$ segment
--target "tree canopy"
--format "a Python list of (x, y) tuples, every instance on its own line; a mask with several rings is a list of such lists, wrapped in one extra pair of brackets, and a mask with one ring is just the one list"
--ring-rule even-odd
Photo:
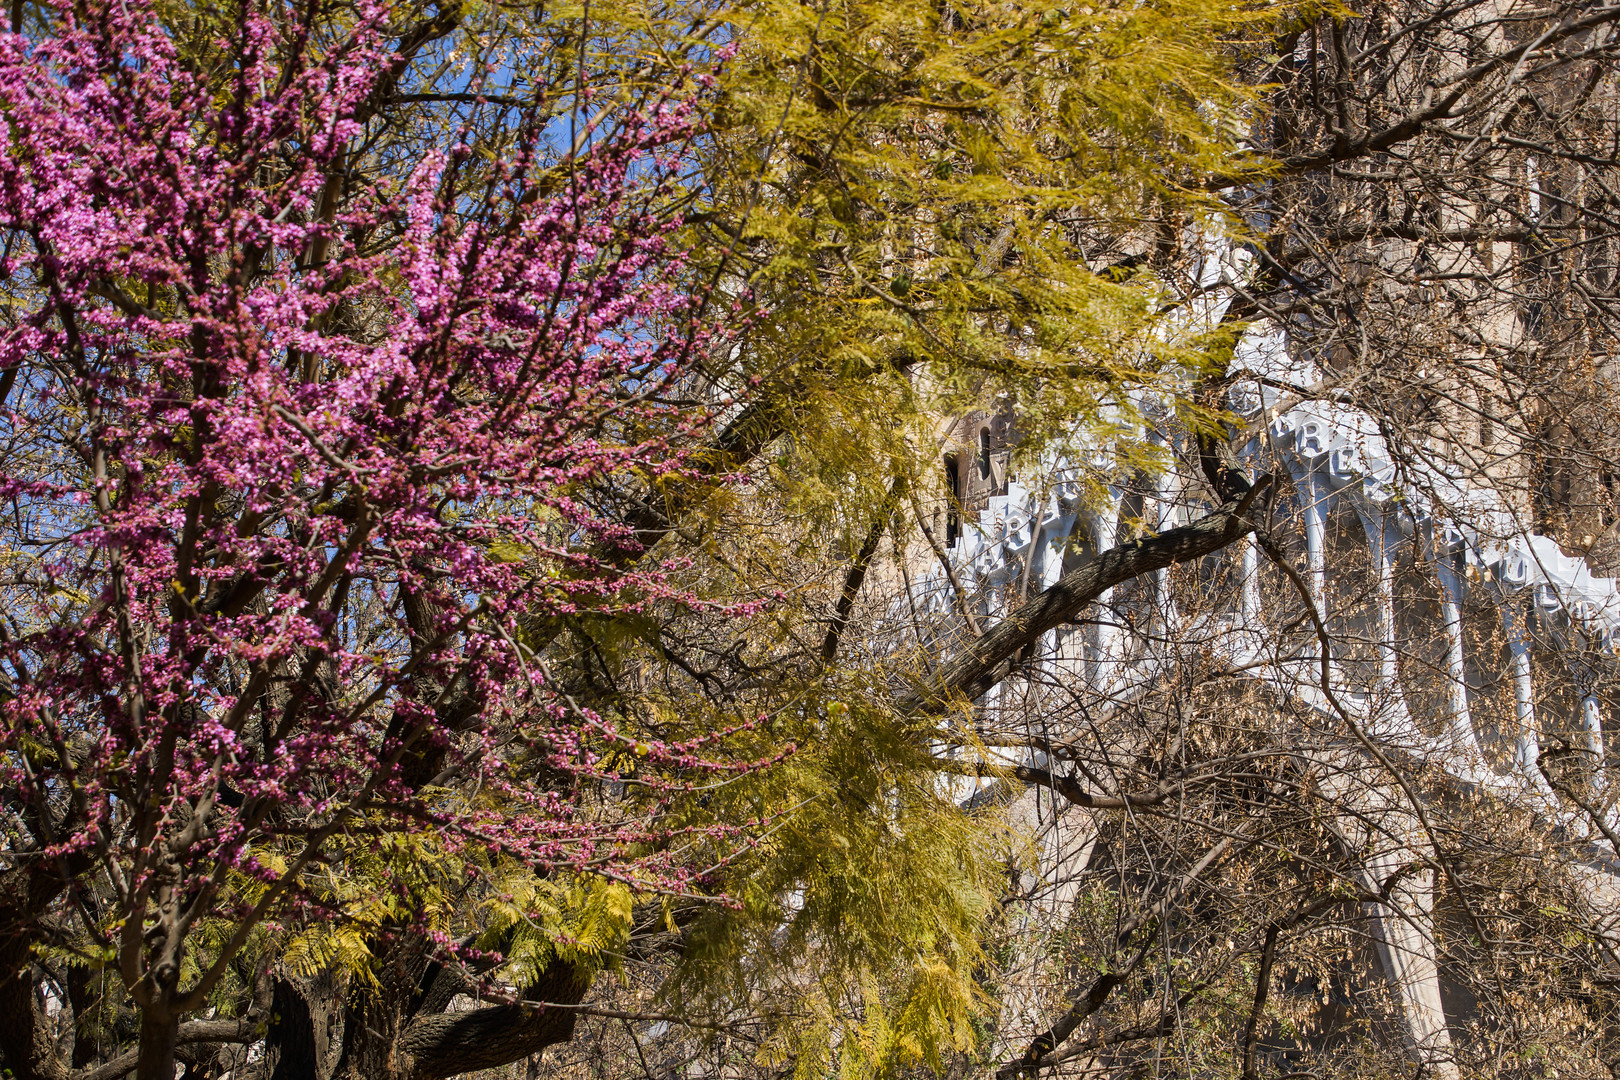
[[(1588, 903), (1610, 805), (1548, 728), (1545, 772), (1565, 803), (1544, 861), (1545, 813), (1459, 788), (1443, 769), (1386, 753), (1334, 699), (1332, 663), (1377, 669), (1382, 689), (1449, 662), (1415, 637), (1397, 658), (1363, 641), (1396, 569), (1327, 562), (1306, 501), (1260, 450), (1300, 404), (1375, 413), (1414, 507), (1426, 476), (1468, 473), (1600, 572), (1611, 531), (1612, 115), (1611, 8), (1369, 7), (1192, 0), (1078, 4), (883, 0), (490, 4), (18, 1), (0, 43), (0, 210), (6, 301), (0, 349), (4, 843), (0, 847), (0, 1062), (15, 1080), (253, 1076), (323, 1080), (535, 1075), (548, 1048), (556, 1071), (780, 1076), (1281, 1074), (1309, 1046), (1299, 996), (1326, 998), (1447, 894), (1482, 1045), (1535, 1071), (1553, 1034), (1612, 1026), (1611, 937)], [(990, 573), (991, 532), (1008, 551), (1017, 483), (1071, 527), (1038, 560), (1038, 521), (1010, 577)], [(1291, 692), (1222, 660), (1234, 605), (1301, 671)], [(1407, 1036), (1376, 1068), (1455, 1069), (1396, 991), (1361, 1006)], [(1602, 663), (1546, 654), (1533, 661), (1546, 699), (1607, 702)], [(1408, 557), (1398, 587), (1437, 626), (1451, 616), (1427, 562)], [(1265, 326), (1327, 374), (1300, 378), (1250, 355)], [(1130, 636), (1158, 675), (1122, 691), (1104, 641)], [(1482, 631), (1469, 656), (1511, 648)], [(1229, 567), (1248, 550), (1243, 599)]]

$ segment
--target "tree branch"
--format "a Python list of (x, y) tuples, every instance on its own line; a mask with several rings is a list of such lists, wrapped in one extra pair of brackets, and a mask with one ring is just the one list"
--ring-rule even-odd
[(468, 1011), (417, 1016), (404, 1031), (399, 1040), (399, 1057), (411, 1065), (400, 1074), (415, 1080), (431, 1080), (500, 1067), (572, 1038), (579, 1011), (576, 1007), (590, 988), (592, 975), (571, 964), (553, 960), (535, 984), (525, 989), (524, 999), (548, 1003), (544, 1007), (521, 1003), (489, 1006)]
[[(1099, 974), (1084, 994), (1045, 1032), (1036, 1037), (1018, 1059), (997, 1070), (996, 1080), (1005, 1080), (1023, 1073), (1032, 1073), (1042, 1066), (1044, 1058), (1071, 1035), (1085, 1019), (1100, 1009), (1114, 988), (1124, 981), (1146, 955), (1147, 946), (1143, 946), (1132, 960), (1122, 968), (1109, 970)], [(1139, 928), (1161, 915), (1180, 900), (1200, 875), (1227, 852), (1233, 842), (1232, 836), (1220, 840), (1201, 857), (1197, 863), (1152, 906), (1126, 922), (1116, 935), (1113, 952), (1123, 948)]]
[(1007, 675), (1011, 659), (1048, 631), (1066, 623), (1113, 586), (1169, 566), (1221, 550), (1255, 529), (1247, 514), (1257, 494), (1272, 482), (1267, 474), (1240, 496), (1188, 525), (1114, 547), (1083, 564), (971, 642), (919, 688), (903, 696), (896, 704), (904, 712), (941, 711), (954, 699), (976, 699)]
[[(252, 1019), (238, 1020), (215, 1020), (190, 1022), (179, 1026), (175, 1039), (176, 1045), (207, 1042), (226, 1043), (249, 1043), (257, 1040), (262, 1033), (260, 1023)], [(114, 1080), (125, 1075), (136, 1067), (140, 1051), (136, 1048), (96, 1068), (71, 1074), (72, 1080)]]

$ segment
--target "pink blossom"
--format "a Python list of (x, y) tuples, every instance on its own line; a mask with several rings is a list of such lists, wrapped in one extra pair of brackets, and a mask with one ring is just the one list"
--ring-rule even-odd
[[(519, 642), (518, 618), (702, 604), (658, 564), (604, 557), (635, 545), (634, 534), (579, 497), (589, 485), (681, 473), (708, 417), (671, 414), (653, 391), (681, 380), (718, 340), (704, 292), (691, 288), (664, 206), (682, 169), (705, 76), (591, 142), (556, 189), (538, 198), (545, 148), (538, 133), (485, 168), (484, 183), (458, 190), (477, 154), (428, 154), (407, 171), (351, 170), (374, 92), (391, 59), (387, 5), (362, 1), (350, 36), (315, 55), (290, 12), (243, 14), (233, 69), (210, 80), (190, 69), (141, 3), (55, 5), (57, 32), (41, 40), (0, 33), (0, 218), (11, 277), (27, 306), (0, 336), (0, 431), (63, 452), (14, 455), (0, 475), (15, 544), (45, 553), (15, 595), (46, 596), (0, 646), (9, 674), (4, 733), (4, 781), (38, 804), (71, 796), (85, 826), (53, 849), (106, 872), (124, 919), (138, 926), (179, 896), (159, 942), (123, 937), (124, 961), (143, 971), (209, 913), (264, 919), (308, 910), (299, 872), (334, 835), (433, 832), (469, 852), (501, 852), (547, 872), (585, 869), (649, 889), (689, 890), (697, 873), (651, 810), (615, 823), (584, 812), (573, 797), (527, 783), (518, 749), (584, 784), (620, 778), (606, 755), (638, 741), (563, 698)], [(688, 742), (646, 745), (674, 792), (770, 764), (730, 758), (725, 745), (754, 722)], [(234, 946), (192, 987), (171, 987), (174, 1008), (195, 1008)], [(234, 872), (271, 886), (258, 909), (226, 887)], [(323, 193), (346, 173), (356, 178), (335, 208)], [(483, 793), (479, 799), (444, 796), (446, 783)], [(397, 229), (396, 243), (356, 243)]]

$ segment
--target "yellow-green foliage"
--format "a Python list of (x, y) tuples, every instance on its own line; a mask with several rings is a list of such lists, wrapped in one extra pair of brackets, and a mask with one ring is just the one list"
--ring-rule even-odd
[[(369, 943), (381, 928), (423, 922), (432, 930), (452, 934), (456, 928), (456, 896), (461, 877), (459, 860), (447, 858), (442, 842), (435, 832), (416, 834), (390, 834), (374, 838), (364, 834), (341, 837), (331, 845), (333, 857), (305, 876), (302, 886), (321, 900), (331, 917), (290, 928), (278, 944), (284, 970), (290, 975), (306, 977), (322, 973), (342, 974), (368, 982), (375, 980)], [(264, 860), (275, 869), (284, 869), (284, 859), (271, 855)]]
[[(1292, 9), (1219, 0), (1151, 0), (1080, 5), (919, 0), (738, 0), (706, 7), (707, 24), (739, 50), (722, 72), (686, 237), (697, 261), (746, 282), (762, 314), (716, 378), (746, 391), (772, 438), (749, 466), (756, 483), (717, 496), (669, 545), (694, 553), (701, 568), (681, 583), (718, 597), (783, 583), (786, 598), (739, 635), (750, 663), (820, 645), (826, 588), (874, 522), (894, 514), (897, 477), (920, 491), (937, 482), (939, 418), (1002, 399), (1016, 410), (1026, 454), (1073, 434), (1115, 445), (1105, 471), (1152, 467), (1154, 450), (1137, 440), (1132, 391), (1157, 388), (1195, 423), (1215, 420), (1188, 392), (1230, 349), (1230, 335), (1195, 326), (1172, 332), (1165, 285), (1122, 257), (1186, 242), (1185, 222), (1202, 215), (1213, 224), (1210, 178), (1259, 174), (1238, 143), (1249, 97), (1227, 66)], [(895, 715), (890, 674), (869, 670), (771, 669), (774, 682), (734, 710), (769, 714), (770, 729), (732, 743), (739, 757), (797, 744), (798, 752), (767, 773), (712, 785), (669, 808), (669, 824), (768, 822), (756, 847), (714, 844), (720, 887), (741, 909), (710, 912), (687, 932), (682, 969), (667, 990), (667, 1008), (711, 1016), (760, 1011), (777, 1021), (762, 1056), (806, 1079), (836, 1071), (847, 1080), (884, 1076), (974, 1048), (982, 940), (1001, 889), (997, 814), (963, 812), (930, 761), (938, 720)], [(675, 740), (737, 722), (703, 694), (615, 703), (621, 732), (647, 728)], [(614, 638), (609, 667), (659, 669), (655, 629)], [(651, 4), (636, 8), (651, 26), (671, 13)]]
[[(705, 123), (682, 234), (696, 269), (751, 297), (760, 317), (712, 372), (719, 387), (745, 387), (772, 437), (748, 467), (758, 483), (718, 490), (706, 518), (688, 513), (669, 545), (695, 557), (685, 588), (729, 600), (768, 594), (778, 581), (807, 583), (742, 631), (737, 654), (770, 674), (735, 702), (667, 686), (669, 629), (651, 615), (598, 612), (514, 629), (587, 704), (613, 721), (626, 742), (602, 747), (605, 768), (678, 783), (683, 774), (636, 750), (650, 741), (682, 741), (765, 714), (770, 722), (704, 754), (746, 760), (797, 747), (779, 766), (737, 778), (701, 776), (698, 791), (670, 794), (658, 824), (695, 830), (680, 840), (692, 864), (718, 867), (706, 886), (736, 906), (710, 905), (690, 931), (665, 1004), (698, 1017), (758, 1010), (775, 1022), (760, 1057), (803, 1080), (883, 1078), (975, 1048), (986, 937), (1002, 887), (1004, 839), (998, 810), (965, 811), (932, 760), (940, 721), (893, 712), (891, 671), (774, 663), (782, 654), (820, 656), (825, 590), (872, 524), (893, 514), (897, 477), (917, 490), (936, 480), (939, 418), (1002, 398), (1016, 409), (1026, 454), (1081, 430), (1087, 443), (1114, 443), (1111, 470), (1152, 465), (1153, 449), (1136, 441), (1131, 391), (1158, 388), (1195, 424), (1215, 418), (1185, 394), (1194, 377), (1231, 350), (1231, 331), (1170, 330), (1164, 284), (1121, 256), (1183, 243), (1186, 220), (1211, 213), (1210, 178), (1259, 175), (1239, 143), (1250, 92), (1229, 75), (1229, 64), (1294, 8), (1229, 0), (820, 0), (733, 0), (688, 4), (622, 0), (609, 4), (463, 7), (481, 49), (566, 109), (577, 65), (620, 74), (626, 99), (667, 86), (669, 70), (727, 41), (736, 45)], [(360, 824), (303, 873), (300, 885), (326, 908), (327, 918), (263, 927), (241, 967), (273, 954), (287, 974), (376, 981), (372, 946), (390, 926), (421, 925), (505, 954), (505, 978), (521, 985), (558, 958), (587, 974), (611, 967), (626, 946), (636, 896), (623, 884), (589, 876), (540, 879), (523, 868), (487, 859), (473, 876), (432, 831), (377, 839)], [(232, 929), (221, 921), (198, 928), (186, 979)], [(654, 798), (632, 784), (604, 814), (634, 820)], [(230, 898), (252, 904), (263, 884), (240, 877)], [(491, 557), (522, 563), (528, 550), (497, 541)], [(704, 835), (715, 824), (748, 824), (748, 837)], [(656, 496), (689, 480), (645, 480)], [(284, 870), (286, 853), (263, 852), (266, 863)]]
[[(587, 974), (612, 965), (622, 953), (630, 926), (632, 896), (622, 883), (588, 875), (543, 880), (521, 865), (499, 858), (468, 874), (466, 850), (450, 856), (437, 832), (345, 837), (332, 844), (330, 857), (304, 876), (301, 887), (320, 902), (326, 917), (266, 930), (249, 954), (271, 950), (284, 974), (295, 977), (336, 975), (376, 984), (372, 944), (386, 928), (416, 926), (455, 938), (476, 932), (475, 946), (506, 957), (500, 976), (520, 987), (556, 958)], [(187, 972), (208, 959), (213, 943), (232, 928), (228, 922), (204, 926)], [(263, 893), (263, 884), (251, 878), (234, 878), (233, 885), (250, 902)], [(286, 860), (280, 853), (260, 856), (271, 869), (286, 870)]]
[(772, 771), (712, 793), (703, 812), (738, 821), (761, 816), (773, 822), (762, 841), (733, 862), (723, 884), (743, 910), (714, 913), (689, 933), (686, 964), (669, 991), (677, 1007), (712, 1008), (725, 1004), (763, 1010), (779, 1022), (761, 1054), (777, 1064), (792, 1061), (799, 1076), (821, 1075), (834, 1064), (848, 1079), (883, 1076), (972, 1046), (980, 1001), (973, 975), (981, 957), (978, 937), (992, 906), (997, 877), (993, 822), (960, 811), (925, 760), (934, 728), (870, 708), (852, 691), (849, 700), (807, 701), (775, 722), (776, 738), (795, 740), (800, 750)]
[[(1185, 390), (1231, 347), (1230, 335), (1168, 328), (1165, 286), (1124, 256), (1185, 243), (1184, 222), (1212, 210), (1210, 178), (1259, 175), (1239, 144), (1251, 92), (1228, 74), (1232, 60), (1294, 9), (1229, 0), (1115, 0), (1063, 6), (1051, 0), (733, 0), (687, 4), (621, 0), (611, 4), (464, 8), (484, 51), (565, 108), (576, 69), (618, 73), (625, 101), (667, 86), (669, 69), (733, 42), (702, 134), (681, 237), (699, 270), (755, 303), (759, 318), (712, 372), (717, 387), (745, 388), (771, 437), (747, 466), (758, 483), (717, 492), (706, 519), (688, 513), (669, 545), (695, 557), (684, 588), (731, 599), (768, 594), (778, 583), (807, 582), (744, 631), (749, 662), (819, 653), (826, 569), (840, 567), (873, 522), (893, 514), (897, 477), (916, 490), (937, 479), (938, 418), (1001, 398), (1016, 410), (1026, 454), (1074, 433), (1116, 445), (1110, 470), (1150, 466), (1154, 451), (1134, 440), (1133, 390), (1164, 390), (1194, 423), (1214, 420)], [(682, 741), (764, 713), (771, 723), (704, 753), (747, 760), (798, 747), (780, 766), (670, 796), (657, 821), (672, 828), (763, 822), (751, 839), (684, 837), (692, 863), (718, 867), (704, 886), (735, 900), (692, 925), (666, 1003), (699, 1016), (758, 1010), (776, 1021), (761, 1056), (800, 1077), (882, 1078), (975, 1047), (985, 931), (992, 924), (1005, 844), (997, 811), (965, 812), (931, 760), (939, 722), (890, 710), (892, 672), (782, 665), (737, 703), (667, 686), (669, 632), (651, 616), (588, 612), (558, 627), (523, 624), (518, 636), (629, 739)], [(259, 950), (277, 950), (288, 974), (375, 979), (370, 943), (385, 926), (419, 922), (505, 953), (508, 979), (520, 984), (557, 959), (595, 973), (624, 951), (635, 897), (625, 885), (591, 877), (540, 879), (518, 867), (492, 862), (473, 881), (432, 832), (377, 843), (360, 829), (304, 876), (333, 918), (267, 931)], [(681, 774), (626, 746), (602, 746), (608, 768), (679, 782)], [(644, 791), (631, 784), (609, 812), (635, 819)], [(529, 552), (497, 542), (493, 557), (520, 563)], [(688, 480), (643, 478), (655, 496)]]
[[(1158, 0), (1071, 5), (1046, 2), (876, 0), (744, 0), (728, 10), (741, 50), (724, 74), (703, 192), (720, 230), (705, 249), (730, 251), (768, 313), (750, 342), (749, 363), (782, 383), (785, 403), (803, 419), (793, 430), (854, 432), (857, 444), (871, 427), (819, 411), (836, 398), (848, 411), (903, 416), (909, 405), (944, 412), (982, 405), (991, 390), (1012, 395), (1029, 445), (1079, 425), (1090, 431), (1131, 410), (1125, 391), (1145, 386), (1175, 389), (1205, 360), (1207, 342), (1166, 333), (1162, 289), (1144, 273), (1104, 266), (1125, 252), (1181, 244), (1186, 216), (1210, 209), (1209, 179), (1259, 173), (1263, 163), (1245, 157), (1238, 140), (1251, 94), (1227, 70), (1246, 45), (1293, 11), (1222, 0)], [(1095, 251), (1097, 236), (1132, 241)]]
[(624, 884), (595, 877), (578, 876), (564, 881), (541, 880), (517, 867), (495, 883), (499, 893), (484, 903), (487, 924), (478, 944), (483, 948), (501, 951), (506, 958), (505, 976), (516, 985), (529, 985), (553, 960), (560, 959), (579, 971), (592, 972), (611, 965), (622, 954), (631, 924), (632, 894)]

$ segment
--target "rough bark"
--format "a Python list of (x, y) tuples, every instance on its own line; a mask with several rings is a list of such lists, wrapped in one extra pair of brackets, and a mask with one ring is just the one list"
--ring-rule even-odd
[(138, 1055), (135, 1064), (137, 1080), (174, 1080), (176, 1072), (175, 1050), (177, 1046), (178, 1024), (171, 1018), (158, 1014), (153, 1010), (143, 1010)]
[(525, 990), (522, 1004), (487, 1006), (463, 1012), (420, 1012), (408, 1020), (397, 1010), (384, 1016), (379, 1010), (394, 1003), (373, 995), (367, 1015), (359, 1020), (365, 1024), (383, 1023), (385, 1030), (374, 1032), (378, 1038), (351, 1040), (336, 1071), (336, 1080), (434, 1080), (497, 1067), (518, 1061), (572, 1038), (579, 1004), (592, 983), (591, 973), (559, 961), (548, 968), (541, 979)]
[(269, 1080), (320, 1080), (322, 1073), (314, 1020), (308, 1001), (294, 984), (285, 978), (276, 980), (272, 1001), (272, 1014), (267, 1034), (267, 1047), (273, 1048), (274, 1062)]
[(0, 939), (0, 1022), (0, 1060), (15, 1080), (66, 1080), (69, 1071), (51, 1036), (50, 1028), (37, 1006), (27, 940), (7, 926), (5, 938)]
[[(50, 1034), (50, 1027), (38, 1007), (32, 971), (34, 934), (30, 933), (54, 901), (66, 889), (70, 878), (89, 869), (89, 856), (80, 851), (56, 860), (25, 862), (22, 866), (0, 873), (0, 1058), (15, 1080), (60, 1080), (69, 1074), (68, 1066)], [(63, 821), (56, 829), (76, 827), (73, 821)]]

